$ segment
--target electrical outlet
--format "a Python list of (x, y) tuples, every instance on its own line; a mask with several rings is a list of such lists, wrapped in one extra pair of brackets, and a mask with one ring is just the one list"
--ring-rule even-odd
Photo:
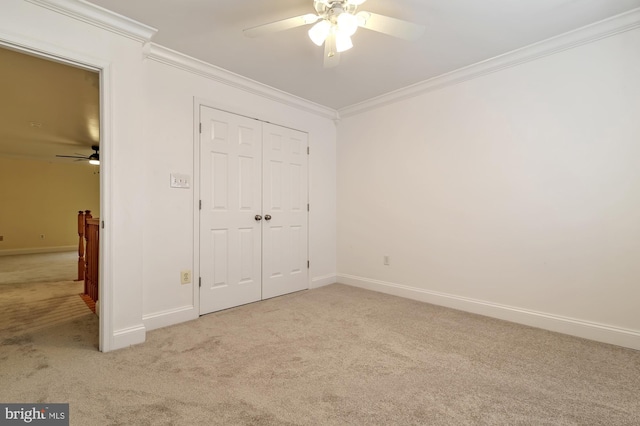
[(386, 255), (383, 257), (383, 261), (384, 265), (389, 266), (390, 264), (390, 256)]
[(180, 272), (181, 278), (181, 284), (190, 284), (191, 282), (191, 271), (189, 270), (184, 270)]

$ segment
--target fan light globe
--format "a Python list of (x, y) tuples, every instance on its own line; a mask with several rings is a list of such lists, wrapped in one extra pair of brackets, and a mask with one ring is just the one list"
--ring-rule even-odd
[(337, 20), (337, 24), (339, 29), (350, 37), (355, 33), (358, 27), (358, 19), (356, 16), (349, 13), (343, 13), (338, 16)]
[(321, 46), (329, 34), (331, 29), (331, 23), (325, 20), (322, 20), (314, 25), (308, 32), (310, 38), (316, 45)]
[(371, 17), (371, 13), (364, 11), (360, 11), (362, 12), (359, 12), (355, 15), (357, 24), (359, 26), (365, 26), (367, 22)]
[(341, 52), (345, 51), (353, 47), (350, 35), (338, 28), (335, 33), (336, 39), (336, 51)]
[(89, 162), (92, 165), (100, 165), (100, 161), (95, 159), (90, 159)]

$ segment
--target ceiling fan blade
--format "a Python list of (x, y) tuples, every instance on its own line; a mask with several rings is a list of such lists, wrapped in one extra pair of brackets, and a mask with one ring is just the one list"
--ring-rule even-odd
[(61, 155), (56, 155), (56, 157), (67, 158), (84, 159), (88, 159), (88, 157), (83, 156), (79, 156)]
[(406, 21), (390, 17), (369, 12), (362, 11), (357, 13), (356, 16), (358, 19), (358, 25), (363, 28), (382, 33), (395, 37), (407, 40), (414, 40), (418, 38), (424, 33), (425, 26)]
[(324, 58), (323, 64), (324, 68), (331, 68), (335, 67), (339, 64), (340, 60), (340, 54), (336, 48), (336, 42), (335, 33), (331, 32), (327, 37), (325, 41)]
[(247, 37), (253, 38), (301, 26), (313, 23), (320, 19), (319, 15), (307, 14), (273, 22), (261, 25), (243, 30), (244, 35)]

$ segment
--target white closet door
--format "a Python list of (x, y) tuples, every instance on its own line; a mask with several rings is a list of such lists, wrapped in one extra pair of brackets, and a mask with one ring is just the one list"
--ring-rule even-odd
[(308, 137), (305, 133), (267, 123), (263, 123), (263, 235), (262, 295), (263, 299), (269, 298), (308, 288), (308, 270), (307, 266), (308, 254), (308, 215), (307, 211), (308, 195), (307, 172), (308, 158), (307, 153)]
[(201, 107), (200, 162), (200, 195), (202, 204), (200, 215), (200, 313), (204, 314), (256, 301), (261, 299), (261, 273), (262, 221), (255, 218), (262, 215), (262, 137), (261, 122), (207, 107)]

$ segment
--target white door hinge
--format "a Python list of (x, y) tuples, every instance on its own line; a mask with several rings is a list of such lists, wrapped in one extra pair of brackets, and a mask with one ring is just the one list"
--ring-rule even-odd
[(202, 131), (202, 123), (199, 123), (199, 132), (201, 135)]

